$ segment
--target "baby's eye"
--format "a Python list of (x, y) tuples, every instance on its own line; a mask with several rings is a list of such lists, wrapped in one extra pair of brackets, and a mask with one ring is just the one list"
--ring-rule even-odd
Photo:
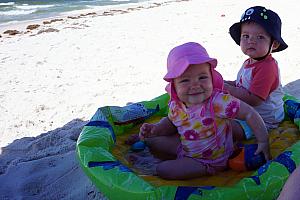
[(265, 36), (261, 35), (260, 35), (256, 37), (258, 38), (257, 39), (261, 40), (265, 39)]
[(189, 82), (189, 79), (183, 79), (178, 82), (180, 83), (185, 83)]
[(199, 78), (199, 80), (203, 80), (208, 78), (208, 76), (204, 75), (203, 76), (199, 76), (198, 80)]
[(249, 37), (249, 35), (247, 34), (242, 34), (241, 37), (243, 39), (248, 39)]

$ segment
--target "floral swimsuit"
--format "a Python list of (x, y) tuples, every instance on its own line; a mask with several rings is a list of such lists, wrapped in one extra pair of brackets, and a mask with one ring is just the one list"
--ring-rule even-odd
[(178, 157), (191, 157), (207, 166), (209, 172), (213, 173), (216, 171), (212, 168), (216, 166), (223, 167), (227, 167), (227, 161), (233, 150), (233, 146), (232, 133), (230, 119), (235, 118), (240, 106), (240, 100), (222, 91), (214, 90), (212, 95), (204, 104), (199, 107), (199, 105), (190, 107), (186, 107), (182, 102), (174, 100), (169, 102), (169, 112), (168, 117), (177, 128), (180, 135), (181, 145), (178, 151)]

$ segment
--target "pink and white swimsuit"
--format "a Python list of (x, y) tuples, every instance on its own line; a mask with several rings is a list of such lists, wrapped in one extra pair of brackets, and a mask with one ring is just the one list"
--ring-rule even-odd
[(229, 156), (232, 154), (233, 148), (232, 130), (231, 128), (230, 119), (235, 118), (240, 107), (240, 100), (222, 91), (214, 90), (212, 96), (201, 106), (186, 107), (181, 101), (171, 100), (169, 103), (169, 112), (168, 117), (177, 128), (180, 135), (181, 145), (178, 151), (178, 157), (191, 157), (207, 166), (208, 172), (213, 174), (216, 170), (213, 167), (221, 167), (226, 168)]

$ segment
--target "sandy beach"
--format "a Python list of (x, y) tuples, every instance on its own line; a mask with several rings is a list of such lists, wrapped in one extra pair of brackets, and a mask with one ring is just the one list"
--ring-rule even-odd
[[(245, 57), (229, 35), (228, 30), (231, 25), (238, 21), (243, 11), (250, 6), (261, 5), (276, 11), (282, 19), (282, 37), (289, 46), (287, 50), (273, 54), (279, 64), (281, 75), (281, 80), (286, 92), (300, 98), (300, 45), (300, 24), (297, 20), (298, 2), (294, 0), (284, 2), (279, 0), (269, 1), (247, 1), (239, 2), (232, 0), (196, 0), (182, 1), (148, 2), (98, 10), (87, 10), (56, 18), (33, 21), (7, 26), (0, 26), (0, 75), (0, 199), (105, 199), (81, 170), (75, 154), (76, 141), (82, 128), (93, 115), (99, 107), (110, 105), (122, 106), (129, 102), (135, 102), (151, 99), (164, 93), (165, 83), (162, 78), (166, 71), (166, 57), (172, 47), (185, 42), (194, 41), (203, 44), (211, 56), (217, 58), (219, 63), (217, 68), (226, 80), (234, 80)], [(20, 34), (13, 35), (3, 34), (8, 30), (17, 30)], [(30, 25), (41, 25), (33, 30), (25, 29)]]

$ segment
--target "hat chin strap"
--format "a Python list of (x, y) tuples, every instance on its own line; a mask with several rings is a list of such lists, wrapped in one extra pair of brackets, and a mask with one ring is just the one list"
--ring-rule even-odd
[(259, 61), (264, 59), (270, 54), (272, 50), (272, 46), (274, 41), (274, 39), (275, 38), (271, 37), (271, 41), (268, 52), (267, 53), (267, 54), (261, 57), (253, 58), (255, 60)]
[(173, 80), (166, 86), (166, 90), (169, 94), (171, 99), (169, 100), (173, 100), (178, 101), (179, 99), (176, 92), (174, 84), (174, 80)]

